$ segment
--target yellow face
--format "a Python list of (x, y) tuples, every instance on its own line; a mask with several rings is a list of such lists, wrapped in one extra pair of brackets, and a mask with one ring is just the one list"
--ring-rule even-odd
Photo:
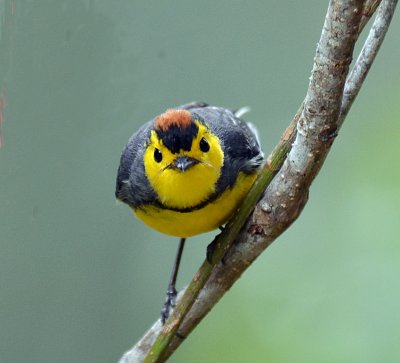
[[(220, 176), (222, 167), (224, 162), (224, 158), (219, 139), (213, 134), (202, 124), (198, 121), (195, 121), (199, 129), (197, 135), (192, 141), (191, 151), (180, 150), (179, 153), (173, 154), (163, 143), (158, 137), (156, 132), (152, 130), (149, 144), (144, 155), (144, 162), (146, 174), (151, 185), (157, 194), (161, 203), (168, 207), (181, 209), (195, 206), (204, 201), (215, 191), (215, 185)], [(190, 160), (190, 165), (186, 167), (182, 167), (181, 160)]]

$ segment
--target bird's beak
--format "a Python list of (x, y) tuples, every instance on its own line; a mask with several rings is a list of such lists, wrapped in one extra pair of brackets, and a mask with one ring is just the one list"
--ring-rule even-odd
[(177, 158), (176, 158), (172, 164), (170, 164), (170, 167), (173, 169), (178, 169), (178, 170), (183, 172), (189, 169), (193, 166), (199, 163), (200, 162), (196, 159), (186, 156), (181, 156)]

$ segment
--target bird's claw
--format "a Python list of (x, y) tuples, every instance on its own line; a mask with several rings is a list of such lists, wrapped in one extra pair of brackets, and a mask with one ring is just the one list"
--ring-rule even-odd
[[(221, 226), (219, 228), (221, 231), (222, 232), (217, 235), (216, 235), (212, 242), (207, 246), (206, 257), (207, 260), (211, 265), (214, 252), (217, 245), (217, 242), (218, 238), (221, 234), (224, 231), (225, 227)], [(223, 257), (221, 261), (224, 265), (225, 263), (225, 261)]]
[(214, 240), (209, 244), (208, 245), (206, 251), (206, 257), (207, 261), (211, 264), (212, 262), (212, 258), (216, 247), (216, 243), (217, 239), (215, 237)]
[(171, 308), (174, 308), (176, 305), (176, 300), (177, 292), (174, 286), (169, 286), (166, 295), (165, 301), (163, 307), (161, 311), (161, 321), (163, 325), (164, 325), (170, 314)]

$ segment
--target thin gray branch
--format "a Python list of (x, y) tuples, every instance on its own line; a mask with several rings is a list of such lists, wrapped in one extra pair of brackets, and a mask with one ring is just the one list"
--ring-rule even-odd
[(368, 73), (382, 44), (390, 24), (398, 1), (396, 0), (383, 0), (378, 9), (376, 17), (363, 47), (353, 68), (346, 81), (342, 103), (340, 117), (339, 115), (338, 126), (340, 127), (348, 113), (354, 101), (357, 96)]
[[(225, 263), (217, 266), (180, 327), (178, 336), (173, 339), (169, 346), (165, 359), (181, 344), (182, 338), (189, 334), (239, 277), (244, 270), (297, 218), (307, 201), (309, 187), (320, 169), (328, 153), (336, 135), (337, 128), (341, 124), (357, 94), (378, 50), (389, 25), (397, 1), (391, 0), (382, 1), (373, 26), (353, 70), (346, 80), (351, 62), (354, 45), (365, 20), (365, 5), (373, 6), (376, 0), (362, 1), (350, 0), (346, 1), (332, 0), (329, 5), (328, 11), (320, 40), (318, 44), (307, 95), (303, 104), (283, 138), (295, 138), (291, 149), (282, 168), (269, 186), (231, 249), (225, 258)], [(158, 320), (139, 342), (121, 358), (121, 363), (141, 362), (161, 330), (161, 325)]]

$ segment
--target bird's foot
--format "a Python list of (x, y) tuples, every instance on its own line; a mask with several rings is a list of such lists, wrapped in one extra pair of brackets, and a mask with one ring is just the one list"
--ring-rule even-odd
[(161, 311), (161, 321), (163, 325), (164, 325), (170, 314), (171, 309), (175, 307), (176, 305), (176, 300), (177, 292), (174, 285), (173, 287), (172, 285), (168, 287), (165, 300), (163, 307)]
[[(206, 257), (207, 260), (211, 265), (214, 252), (217, 245), (217, 242), (218, 238), (221, 234), (224, 231), (225, 227), (221, 226), (219, 228), (221, 231), (222, 232), (217, 235), (216, 235), (212, 242), (207, 246)], [(225, 263), (224, 258), (223, 257), (221, 261), (224, 265)]]

